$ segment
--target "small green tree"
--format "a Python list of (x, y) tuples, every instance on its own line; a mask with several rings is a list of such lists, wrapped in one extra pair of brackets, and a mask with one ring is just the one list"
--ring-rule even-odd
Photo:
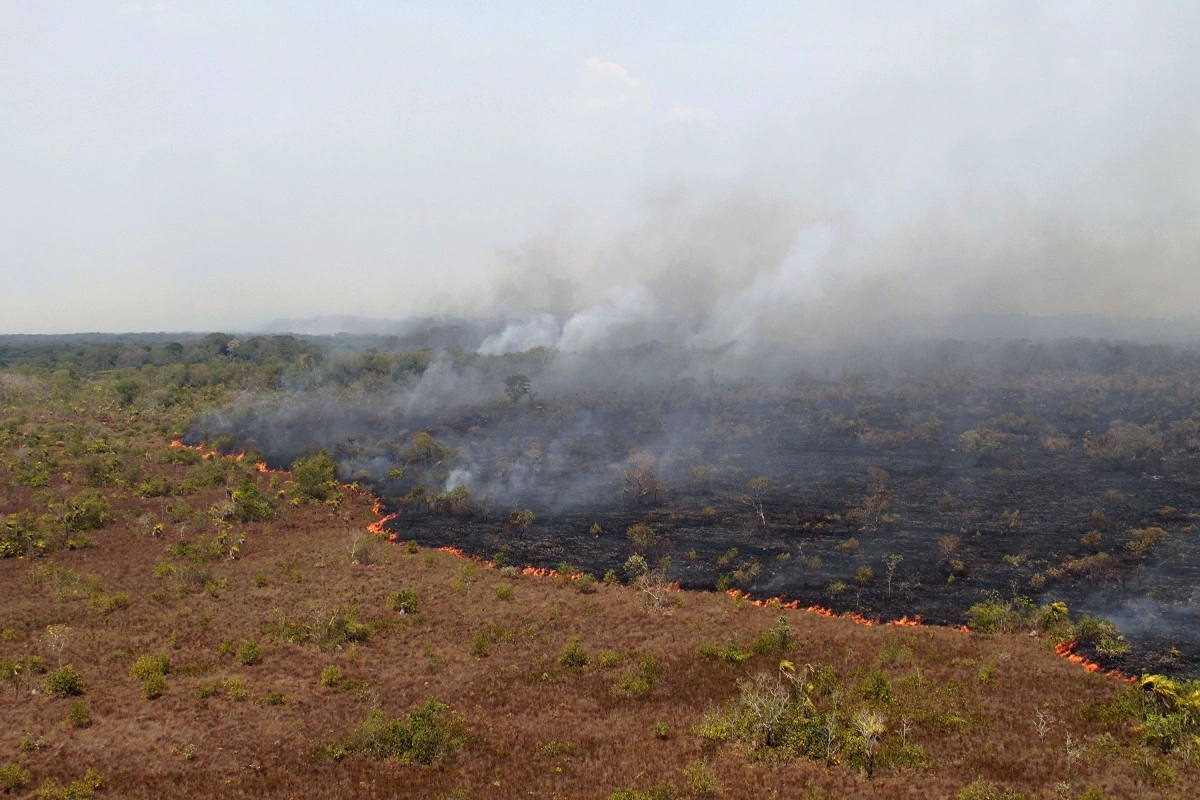
[(524, 397), (530, 394), (531, 382), (527, 376), (519, 374), (509, 375), (505, 380), (505, 392), (510, 401), (515, 405)]
[(340, 499), (340, 489), (336, 474), (336, 465), (329, 453), (322, 449), (313, 455), (297, 459), (292, 466), (299, 499), (315, 502), (330, 502)]
[(80, 695), (84, 693), (84, 685), (81, 677), (72, 665), (68, 664), (47, 674), (44, 684), (44, 688), (48, 695), (62, 698)]
[(258, 521), (270, 519), (274, 514), (274, 509), (269, 501), (261, 493), (255, 481), (250, 475), (246, 475), (232, 494), (232, 501), (234, 508), (234, 517), (240, 522)]
[(654, 530), (650, 526), (643, 523), (639, 523), (629, 527), (626, 532), (627, 538), (636, 552), (643, 553), (657, 542), (657, 535)]

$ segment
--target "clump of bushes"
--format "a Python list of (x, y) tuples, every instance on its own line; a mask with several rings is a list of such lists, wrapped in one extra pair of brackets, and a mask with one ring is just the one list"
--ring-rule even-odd
[(6, 794), (16, 792), (24, 788), (30, 779), (30, 775), (29, 771), (18, 764), (14, 763), (9, 763), (0, 768), (0, 790)]
[(130, 671), (130, 676), (142, 681), (143, 692), (147, 699), (154, 699), (161, 696), (166, 687), (166, 676), (170, 669), (169, 656), (161, 654), (143, 655), (136, 660)]
[(583, 647), (579, 636), (575, 636), (561, 649), (558, 661), (563, 666), (576, 669), (584, 667), (588, 664), (590, 659)]
[(37, 796), (39, 800), (91, 800), (97, 790), (104, 786), (104, 778), (100, 773), (88, 766), (83, 777), (64, 786), (52, 779), (48, 779), (39, 787)]
[(731, 637), (723, 646), (711, 641), (703, 642), (698, 649), (698, 655), (701, 659), (717, 661), (729, 666), (737, 666), (748, 660), (755, 654), (751, 651), (741, 649), (736, 639)]
[(76, 701), (71, 704), (68, 713), (68, 722), (74, 727), (80, 729), (86, 728), (90, 726), (92, 721), (89, 708), (83, 701)]
[(408, 712), (406, 717), (388, 720), (380, 709), (370, 711), (365, 721), (353, 730), (344, 741), (329, 748), (328, 754), (336, 759), (349, 752), (363, 753), (375, 758), (394, 758), (402, 762), (429, 765), (463, 745), (467, 738), (461, 722), (453, 715), (447, 714), (448, 706), (434, 699), (430, 699)]
[(73, 532), (96, 530), (104, 527), (112, 518), (111, 506), (107, 498), (94, 489), (89, 489), (81, 492), (67, 501), (63, 519), (64, 524), (67, 530)]
[[(639, 697), (644, 695), (649, 691), (653, 684), (661, 679), (663, 675), (663, 670), (655, 655), (646, 655), (640, 658), (635, 668), (624, 672), (618, 679), (611, 689), (611, 694), (615, 697)], [(600, 665), (605, 666), (603, 659)]]
[(387, 606), (392, 610), (404, 614), (416, 613), (419, 603), (419, 595), (416, 590), (404, 588), (393, 592), (387, 597)]
[(237, 662), (244, 666), (250, 666), (260, 664), (263, 657), (263, 653), (260, 645), (255, 640), (247, 640), (239, 649), (236, 656)]
[(303, 502), (337, 503), (340, 499), (340, 488), (336, 475), (336, 464), (326, 450), (321, 450), (310, 456), (297, 459), (293, 465), (293, 472), (296, 489), (296, 500)]
[(84, 693), (84, 684), (81, 675), (69, 664), (49, 672), (44, 681), (44, 690), (52, 696), (62, 698), (81, 695)]

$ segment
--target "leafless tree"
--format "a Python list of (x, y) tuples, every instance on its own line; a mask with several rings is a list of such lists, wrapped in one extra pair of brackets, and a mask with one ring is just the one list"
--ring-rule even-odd
[(655, 471), (656, 461), (650, 453), (641, 452), (633, 455), (629, 458), (627, 467), (624, 473), (625, 486), (623, 490), (636, 505), (655, 505), (659, 502), (662, 486), (658, 480)]
[(746, 486), (747, 492), (736, 496), (736, 500), (750, 507), (759, 519), (762, 525), (766, 528), (767, 522), (763, 503), (766, 495), (771, 489), (773, 485), (772, 479), (766, 476), (759, 476), (748, 482)]
[(63, 652), (70, 642), (72, 632), (71, 628), (65, 625), (55, 624), (47, 627), (45, 633), (45, 637), (49, 646), (56, 654), (58, 667), (62, 668)]
[(1047, 734), (1052, 727), (1055, 721), (1053, 717), (1048, 712), (1043, 709), (1038, 709), (1035, 715), (1034, 726), (1040, 740), (1043, 742)]
[(789, 700), (789, 691), (782, 681), (767, 673), (760, 673), (751, 679), (739, 681), (740, 705), (748, 715), (755, 733), (755, 738), (758, 744), (769, 747), (776, 746), (779, 723), (787, 712)]

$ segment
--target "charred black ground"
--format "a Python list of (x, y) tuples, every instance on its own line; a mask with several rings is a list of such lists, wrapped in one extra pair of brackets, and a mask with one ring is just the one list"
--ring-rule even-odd
[[(336, 459), (343, 479), (368, 484), (401, 514), (387, 526), (401, 538), (542, 566), (569, 563), (602, 576), (638, 552), (651, 564), (670, 557), (669, 576), (692, 588), (730, 587), (887, 618), (921, 613), (929, 622), (961, 623), (968, 608), (987, 599), (1067, 602), (1072, 610), (1110, 617), (1135, 646), (1129, 655), (1105, 660), (1128, 669), (1200, 674), (1195, 598), (1200, 560), (1195, 527), (1200, 483), (1200, 351), (1184, 348), (1067, 339), (1058, 342), (942, 343), (801, 360), (648, 347), (585, 356), (541, 350), (505, 356), (479, 356), (460, 349), (404, 351), (382, 346), (333, 355), (281, 391), (236, 402), (192, 434), (227, 447), (258, 449), (275, 465), (324, 448)], [(626, 531), (641, 523), (653, 531), (632, 541)]]

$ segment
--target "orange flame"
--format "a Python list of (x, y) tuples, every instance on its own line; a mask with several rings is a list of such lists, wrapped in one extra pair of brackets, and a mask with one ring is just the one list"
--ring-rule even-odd
[[(1058, 656), (1072, 663), (1081, 665), (1089, 673), (1101, 672), (1104, 668), (1099, 664), (1075, 652), (1077, 642), (1061, 642), (1055, 646), (1054, 651)], [(1130, 683), (1135, 683), (1137, 679), (1127, 675), (1118, 670), (1103, 671), (1106, 676)]]

